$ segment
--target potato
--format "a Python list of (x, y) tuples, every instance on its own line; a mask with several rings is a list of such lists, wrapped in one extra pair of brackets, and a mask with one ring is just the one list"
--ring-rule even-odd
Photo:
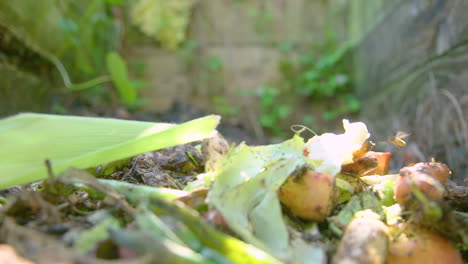
[(382, 264), (386, 262), (389, 242), (389, 231), (387, 226), (382, 222), (376, 219), (366, 218), (357, 218), (352, 220), (346, 228), (346, 230), (341, 240), (336, 253), (332, 259), (332, 264), (338, 264), (342, 263), (353, 264)]
[(391, 264), (443, 264), (447, 263), (454, 264), (462, 264), (463, 262), (460, 254), (448, 240), (441, 236), (429, 230), (410, 224), (401, 224), (396, 227), (391, 228), (392, 233), (396, 233), (400, 231), (400, 227), (405, 229), (395, 240), (391, 241), (388, 252), (387, 264)]
[(443, 199), (445, 191), (444, 187), (440, 183), (440, 182), (425, 174), (415, 174), (410, 176), (403, 176), (399, 175), (396, 179), (394, 187), (395, 199), (400, 205), (404, 205), (408, 203), (412, 198), (412, 190), (411, 188), (412, 184), (415, 184), (416, 188), (426, 195), (426, 197), (434, 201), (440, 201)]
[(439, 181), (443, 184), (450, 177), (451, 173), (451, 172), (448, 167), (444, 164), (439, 162), (424, 162), (426, 163), (420, 162), (422, 163), (418, 163), (408, 166), (405, 167), (400, 170), (400, 175), (405, 176), (413, 174), (423, 174), (428, 175), (433, 178)]
[(404, 205), (410, 202), (412, 190), (412, 184), (430, 199), (436, 201), (440, 201), (444, 198), (445, 190), (443, 184), (447, 179), (451, 173), (447, 166), (444, 163), (431, 162), (427, 163), (419, 163), (402, 168), (399, 175), (396, 180), (394, 185), (395, 199), (399, 204)]
[(299, 175), (291, 175), (281, 187), (278, 192), (280, 201), (288, 208), (293, 215), (307, 220), (322, 221), (327, 217), (334, 204), (333, 197), (335, 186), (335, 177), (327, 174), (316, 172), (308, 169)]

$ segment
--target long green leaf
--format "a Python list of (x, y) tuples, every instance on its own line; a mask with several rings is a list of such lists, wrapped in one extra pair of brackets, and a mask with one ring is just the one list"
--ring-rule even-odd
[(73, 247), (84, 254), (97, 247), (97, 244), (101, 241), (105, 240), (109, 238), (109, 234), (108, 230), (111, 228), (116, 229), (120, 229), (120, 225), (118, 220), (113, 217), (108, 217), (95, 225), (89, 229), (79, 233), (77, 238), (74, 243)]
[[(166, 199), (168, 198), (157, 193), (164, 189), (147, 186), (147, 187), (155, 189), (156, 193), (146, 192), (138, 198), (132, 192), (126, 191), (129, 189), (135, 190), (135, 188), (128, 188), (123, 189), (119, 186), (113, 184), (109, 185), (103, 180), (99, 181), (105, 184), (125, 196), (126, 200), (133, 206), (143, 205), (158, 216), (168, 215), (176, 220), (171, 226), (172, 230), (178, 238), (182, 239), (184, 243), (207, 259), (212, 260), (216, 263), (224, 263), (225, 259), (237, 264), (278, 264), (282, 263), (268, 253), (252, 245), (217, 230), (211, 225), (205, 222), (196, 211), (188, 207), (179, 201)], [(148, 226), (141, 226), (137, 218), (137, 224), (140, 230), (143, 230), (148, 237), (139, 239), (140, 242), (153, 237), (157, 237), (160, 242), (161, 236), (154, 236), (151, 231), (147, 230)], [(148, 242), (144, 242), (143, 245), (148, 245)], [(187, 231), (182, 229), (187, 227)], [(155, 245), (149, 244), (153, 247)]]
[(0, 120), (0, 189), (44, 179), (47, 175), (44, 160), (49, 159), (53, 166), (54, 171), (57, 175), (71, 166), (78, 168), (85, 168), (97, 166), (101, 164), (176, 145), (200, 140), (210, 136), (219, 122), (219, 117), (213, 115), (197, 119), (178, 125), (163, 123), (158, 123), (101, 118), (50, 115), (44, 114), (24, 113)]
[(159, 198), (154, 197), (149, 200), (149, 208), (154, 212), (158, 214), (165, 214), (173, 216), (182, 222), (194, 233), (204, 246), (210, 248), (234, 263), (239, 264), (278, 264), (282, 263), (267, 252), (253, 245), (233, 237), (217, 230), (212, 226), (203, 221), (193, 210), (180, 203)]
[(143, 185), (132, 184), (124, 181), (116, 180), (103, 179), (99, 179), (100, 183), (115, 190), (120, 193), (125, 195), (130, 202), (135, 203), (146, 200), (152, 197), (172, 199), (178, 198), (188, 194), (188, 192), (181, 190), (166, 188), (161, 187), (157, 188), (151, 186)]

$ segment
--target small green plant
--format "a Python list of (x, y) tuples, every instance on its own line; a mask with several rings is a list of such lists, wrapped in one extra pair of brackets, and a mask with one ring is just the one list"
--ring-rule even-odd
[(262, 6), (258, 8), (250, 8), (247, 13), (249, 17), (253, 20), (253, 27), (256, 32), (257, 33), (261, 35), (266, 35), (272, 32), (270, 30), (266, 30), (272, 23), (274, 18), (270, 11), (264, 6)]
[(330, 121), (338, 118), (344, 114), (356, 112), (360, 110), (360, 103), (354, 95), (352, 89), (349, 71), (345, 62), (344, 58), (351, 46), (350, 41), (340, 45), (335, 45), (331, 44), (331, 47), (319, 49), (317, 50), (323, 50), (324, 55), (315, 57), (310, 51), (300, 55), (298, 61), (284, 60), (280, 63), (280, 71), (283, 75), (284, 83), (288, 90), (293, 92), (298, 95), (306, 97), (313, 103), (325, 103), (328, 107), (321, 117), (326, 121)]
[(229, 101), (226, 97), (220, 96), (213, 96), (212, 99), (213, 106), (213, 110), (218, 114), (220, 114), (224, 116), (237, 116), (240, 112), (240, 111), (239, 107), (234, 106), (230, 105)]
[[(57, 56), (65, 62), (70, 73), (74, 79), (87, 80), (79, 83), (66, 82), (65, 85), (69, 91), (84, 91), (80, 95), (85, 97), (87, 101), (98, 103), (108, 102), (110, 98), (108, 90), (103, 84), (112, 82), (115, 88), (119, 99), (126, 108), (134, 108), (145, 102), (137, 96), (137, 89), (144, 87), (145, 83), (139, 80), (130, 80), (127, 63), (115, 50), (118, 45), (119, 33), (116, 24), (119, 18), (111, 14), (110, 8), (121, 8), (125, 1), (119, 0), (93, 0), (88, 2), (74, 5), (62, 6), (63, 18), (57, 22), (66, 35), (66, 40), (57, 52)], [(132, 64), (136, 74), (141, 76), (144, 70), (144, 66), (141, 62)], [(68, 81), (68, 73), (63, 67), (63, 71)]]
[(178, 52), (181, 57), (182, 58), (188, 63), (192, 63), (198, 58), (196, 54), (196, 51), (200, 44), (197, 40), (188, 39), (190, 40), (185, 41), (182, 45)]
[(211, 72), (216, 72), (220, 71), (223, 65), (223, 61), (221, 57), (217, 56), (210, 56), (206, 61), (203, 66)]
[(109, 50), (114, 49), (119, 38), (116, 26), (116, 18), (109, 12), (110, 8), (122, 5), (121, 1), (111, 1), (94, 0), (68, 4), (57, 2), (57, 5), (60, 9), (62, 13), (62, 19), (57, 22), (60, 28), (64, 31), (66, 38), (59, 49), (56, 51), (56, 55), (59, 59), (64, 61), (73, 78), (80, 80), (92, 78), (97, 75), (101, 74), (105, 67), (105, 58)]
[[(346, 114), (358, 112), (361, 104), (353, 93), (350, 72), (345, 60), (345, 56), (351, 48), (351, 42), (337, 45), (332, 42), (320, 47), (314, 47), (296, 56), (286, 56), (279, 64), (279, 69), (282, 79), (273, 86), (266, 86), (258, 88), (255, 96), (259, 96), (260, 104), (259, 114), (261, 126), (277, 136), (281, 136), (285, 130), (284, 121), (290, 117), (294, 110), (294, 104), (305, 99), (312, 104), (321, 104), (327, 108), (320, 116), (321, 120), (330, 121), (338, 119)], [(296, 50), (292, 43), (282, 43), (277, 47), (287, 55)], [(302, 118), (303, 125), (313, 125), (318, 119), (312, 115), (307, 115)], [(324, 54), (318, 56), (315, 54)]]
[(114, 52), (109, 52), (106, 59), (107, 65), (108, 70), (114, 84), (117, 89), (120, 99), (125, 105), (130, 107), (134, 106), (137, 101), (137, 95), (136, 90), (129, 78), (128, 75), (127, 65), (125, 61), (118, 53)]
[(279, 90), (273, 87), (268, 87), (266, 86), (257, 88), (257, 95), (260, 101), (260, 110), (259, 108), (260, 116), (260, 122), (261, 126), (268, 129), (275, 135), (282, 135), (284, 132), (281, 125), (282, 121), (289, 117), (292, 112), (292, 106), (282, 100), (282, 96)]

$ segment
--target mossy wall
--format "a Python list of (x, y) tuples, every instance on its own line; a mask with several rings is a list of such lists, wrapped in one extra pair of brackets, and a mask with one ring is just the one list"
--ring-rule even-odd
[[(205, 0), (194, 3), (187, 34), (187, 41), (177, 52), (164, 50), (151, 43), (131, 43), (127, 57), (141, 60), (146, 66), (144, 79), (149, 80), (150, 88), (142, 91), (145, 97), (150, 98), (152, 103), (146, 106), (150, 109), (160, 111), (166, 109), (176, 100), (192, 103), (207, 111), (216, 111), (219, 97), (225, 99), (223, 107), (240, 109), (239, 114), (234, 117), (252, 129), (258, 131), (258, 98), (252, 95), (257, 88), (277, 82), (281, 77), (279, 71), (279, 62), (287, 56), (291, 56), (321, 43), (327, 38), (327, 34), (332, 32), (344, 39), (346, 34), (346, 1), (335, 0), (331, 1), (287, 0), (276, 1), (262, 0), (232, 0), (228, 1)], [(293, 47), (293, 51), (286, 55), (281, 48), (285, 46)]]

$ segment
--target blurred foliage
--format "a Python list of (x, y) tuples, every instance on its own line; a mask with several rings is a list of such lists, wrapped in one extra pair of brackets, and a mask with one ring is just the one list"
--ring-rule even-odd
[(266, 37), (271, 31), (267, 29), (271, 28), (272, 24), (274, 21), (274, 17), (272, 13), (269, 11), (263, 3), (260, 7), (256, 8), (251, 8), (247, 11), (247, 15), (249, 16), (252, 21), (252, 25), (254, 29), (257, 34), (262, 35)]
[(180, 0), (176, 1), (158, 0), (140, 0), (132, 6), (131, 17), (132, 23), (136, 25), (142, 32), (160, 42), (161, 46), (169, 50), (177, 50), (186, 37), (186, 30), (189, 20), (192, 6), (195, 2), (195, 0)]
[(50, 91), (54, 87), (66, 87), (65, 92), (80, 91), (79, 95), (83, 96), (90, 101), (100, 104), (111, 101), (113, 91), (108, 89), (103, 84), (113, 81), (120, 99), (127, 107), (135, 105), (136, 100), (129, 97), (136, 97), (135, 84), (127, 79), (127, 84), (123, 87), (122, 76), (119, 80), (110, 77), (118, 66), (120, 70), (119, 75), (127, 76), (126, 62), (122, 59), (120, 63), (108, 65), (106, 59), (112, 51), (120, 47), (122, 35), (122, 18), (119, 14), (124, 4), (124, 0), (112, 0), (62, 1), (48, 0), (42, 1), (20, 0), (18, 1), (3, 1), (0, 5), (0, 35), (5, 36), (8, 41), (4, 42), (0, 54), (2, 59), (1, 63), (12, 64), (18, 73), (26, 71), (48, 84)]
[(133, 86), (128, 76), (127, 65), (122, 57), (118, 53), (114, 52), (109, 52), (106, 59), (107, 63), (107, 67), (113, 81), (118, 91), (121, 101), (128, 106), (132, 106), (136, 103), (137, 97), (136, 91)]
[(61, 2), (55, 2), (62, 15), (57, 22), (67, 38), (56, 52), (58, 58), (63, 58), (71, 64), (73, 71), (69, 71), (78, 78), (82, 77), (86, 78), (100, 74), (106, 69), (106, 63), (105, 59), (108, 51), (116, 48), (119, 34), (115, 19), (110, 10), (114, 5), (121, 5), (118, 1), (91, 0), (91, 1), (70, 2), (70, 5), (65, 5)]
[(74, 74), (80, 75), (87, 79), (93, 78), (83, 83), (71, 85), (71, 90), (82, 90), (95, 88), (85, 92), (85, 96), (96, 103), (107, 102), (111, 99), (102, 84), (112, 81), (120, 101), (127, 107), (135, 107), (139, 101), (137, 99), (136, 85), (129, 79), (128, 74), (127, 63), (115, 50), (119, 47), (120, 43), (122, 24), (121, 17), (117, 14), (124, 4), (124, 0), (91, 0), (85, 7), (79, 8), (75, 7), (64, 10), (64, 18), (59, 21), (59, 24), (67, 36), (67, 41), (63, 43), (59, 54), (66, 52), (68, 50), (78, 50), (78, 52), (73, 52), (74, 58), (71, 60), (75, 62), (72, 69)]
[[(323, 113), (322, 118), (326, 121), (330, 121), (339, 118), (344, 114), (356, 112), (360, 110), (360, 104), (356, 97), (353, 93), (349, 66), (346, 63), (345, 56), (351, 47), (351, 42), (346, 42), (341, 44), (331, 41), (324, 45), (299, 54), (297, 61), (285, 59), (280, 62), (279, 68), (283, 78), (286, 90), (291, 91), (299, 96), (303, 96), (309, 99), (313, 103), (325, 103), (330, 107)], [(338, 103), (338, 105), (334, 101)]]
[[(27, 50), (36, 55), (34, 60), (23, 59), (20, 68), (36, 69), (34, 62), (45, 61), (53, 71), (59, 72), (65, 85), (86, 98), (92, 104), (110, 103), (116, 97), (109, 93), (108, 82), (112, 81), (119, 99), (127, 107), (137, 106), (141, 101), (137, 96), (137, 88), (145, 86), (145, 82), (130, 80), (128, 71), (129, 67), (141, 77), (145, 67), (140, 63), (127, 63), (122, 57), (123, 35), (125, 24), (131, 22), (145, 34), (158, 41), (163, 48), (178, 51), (188, 64), (192, 63), (193, 68), (206, 69), (194, 78), (194, 82), (204, 85), (218, 85), (220, 91), (224, 82), (221, 72), (225, 63), (221, 57), (214, 55), (203, 57), (196, 53), (199, 43), (195, 41), (186, 41), (186, 31), (193, 6), (197, 0), (168, 1), (164, 0), (140, 0), (132, 2), (121, 0), (105, 0), (65, 1), (45, 0), (47, 4), (40, 4), (31, 0), (20, 0), (12, 2), (0, 2), (0, 26), (4, 26)], [(276, 47), (284, 52), (283, 59), (278, 66), (282, 80), (274, 84), (262, 85), (248, 96), (258, 97), (259, 107), (259, 121), (261, 126), (275, 134), (281, 134), (282, 124), (295, 110), (295, 102), (307, 100), (312, 104), (323, 104), (330, 106), (320, 118), (327, 121), (339, 119), (343, 114), (359, 111), (360, 105), (352, 93), (349, 71), (344, 58), (350, 47), (350, 43), (340, 44), (336, 41), (328, 41), (320, 46), (311, 46), (304, 50), (291, 43), (281, 43)], [(258, 34), (269, 33), (274, 17), (265, 4), (248, 10), (247, 15), (252, 21), (252, 26)], [(228, 99), (218, 95), (211, 95), (214, 107), (218, 112), (233, 116), (237, 115), (240, 111), (231, 105)], [(317, 118), (313, 116), (304, 116), (304, 124), (314, 122)], [(235, 1), (240, 5), (245, 1)], [(74, 79), (79, 83), (71, 83)]]
[[(256, 94), (260, 101), (259, 112), (261, 125), (273, 134), (280, 136), (285, 132), (281, 124), (291, 116), (295, 109), (295, 104), (304, 100), (310, 104), (325, 106), (325, 111), (318, 117), (325, 121), (331, 121), (339, 119), (344, 115), (358, 112), (360, 108), (360, 103), (354, 93), (352, 85), (351, 71), (345, 57), (352, 47), (352, 42), (339, 43), (335, 41), (329, 41), (322, 45), (309, 47), (305, 50), (299, 50), (291, 43), (281, 43), (278, 48), (283, 51), (284, 55), (278, 66), (282, 78), (277, 83), (268, 87), (259, 87)], [(314, 116), (308, 115), (303, 117), (303, 124), (312, 125), (318, 118)]]
[(239, 115), (241, 109), (237, 106), (232, 105), (226, 97), (220, 96), (213, 96), (212, 99), (213, 109), (215, 113), (220, 114), (224, 116), (235, 116)]
[(285, 102), (279, 89), (272, 87), (265, 86), (257, 88), (257, 95), (260, 100), (260, 125), (265, 128), (269, 129), (274, 135), (282, 135), (284, 132), (280, 122), (289, 117), (293, 110), (293, 106), (289, 103)]

